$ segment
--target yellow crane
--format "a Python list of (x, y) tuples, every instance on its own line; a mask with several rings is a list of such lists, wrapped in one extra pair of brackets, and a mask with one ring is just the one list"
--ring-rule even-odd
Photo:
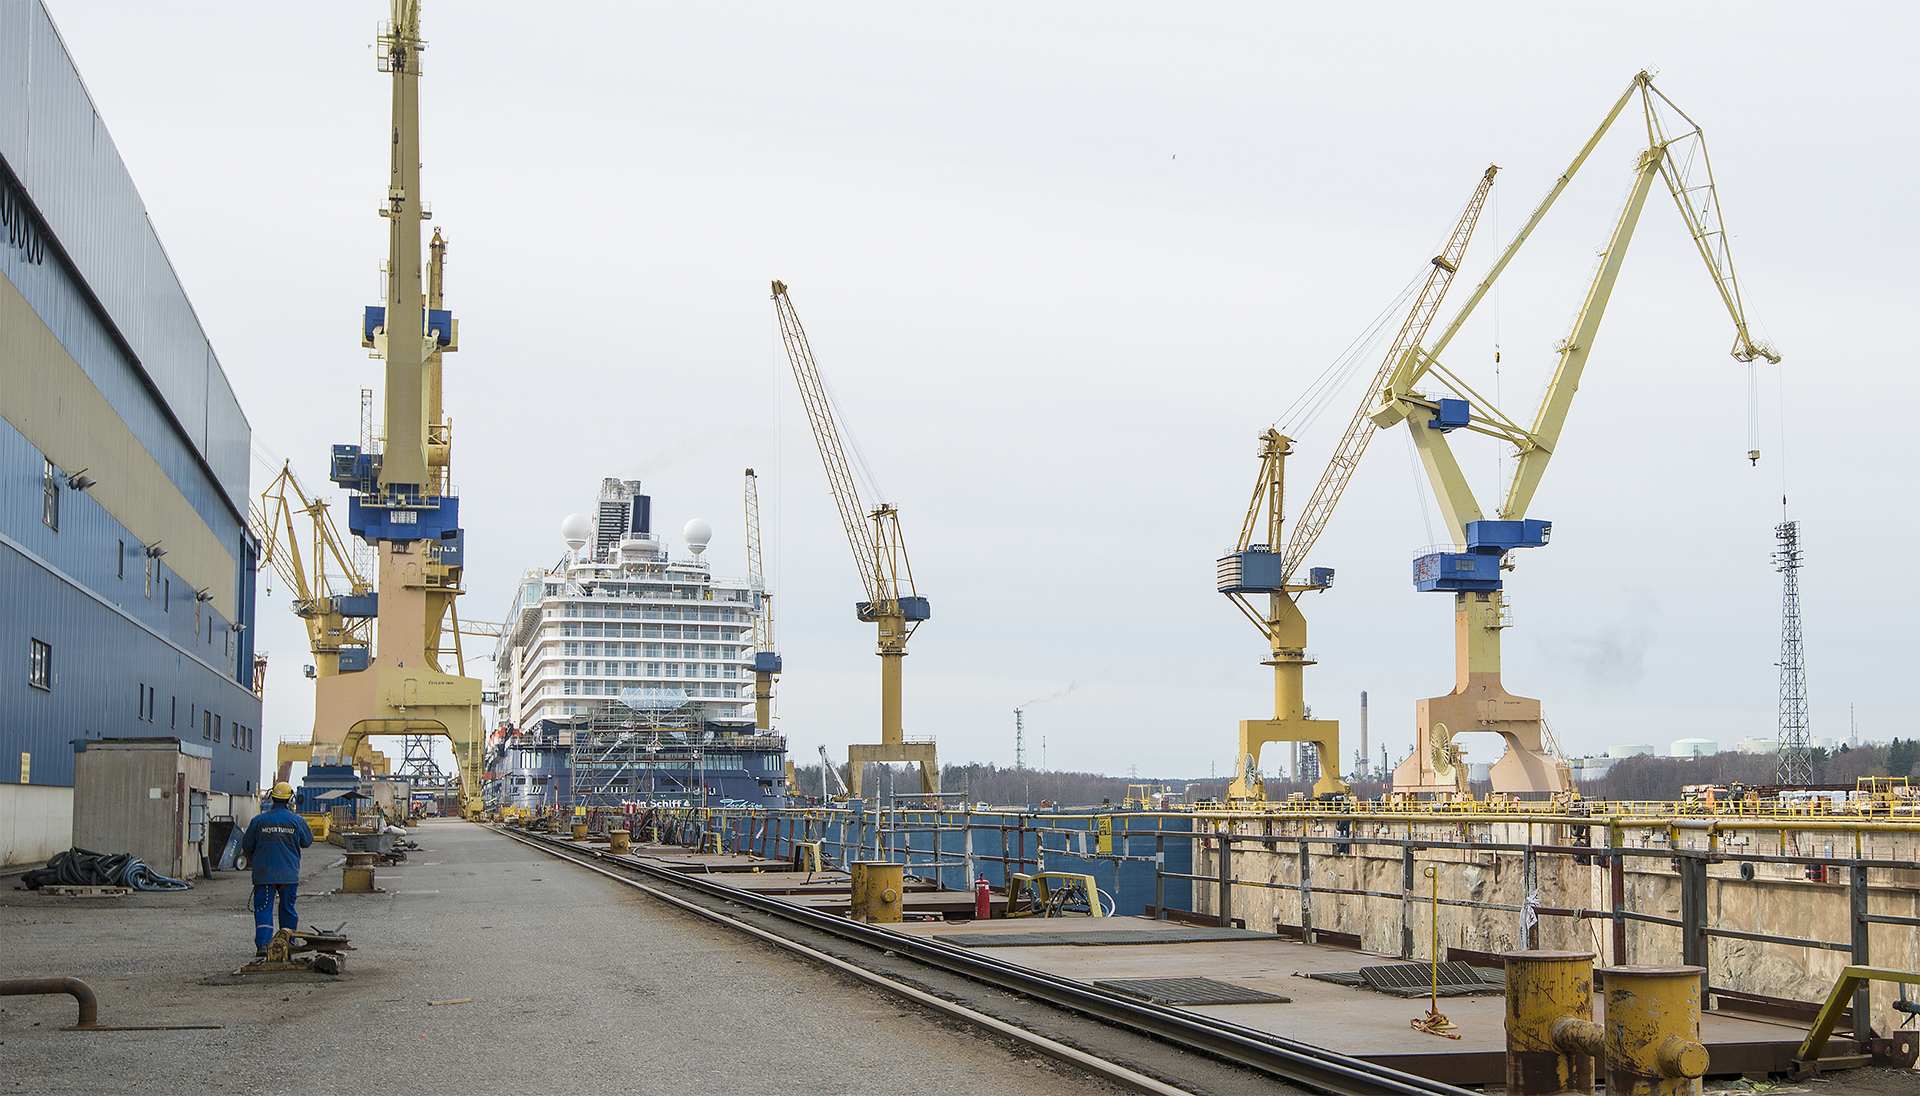
[(754, 661), (756, 729), (762, 734), (771, 733), (771, 710), (772, 686), (782, 668), (782, 658), (776, 651), (774, 640), (772, 595), (765, 590), (756, 472), (748, 467), (745, 471), (744, 503), (747, 538), (749, 584), (756, 600), (753, 632), (755, 655)]
[[(390, 171), (379, 212), (390, 234), (382, 304), (365, 310), (361, 344), (385, 360), (384, 425), (379, 438), (332, 448), (328, 479), (351, 492), (346, 525), (375, 550), (375, 646), (365, 667), (318, 677), (311, 756), (355, 758), (371, 736), (445, 736), (451, 740), (462, 781), (462, 812), (470, 817), (480, 810), (480, 776), (485, 746), (482, 682), (465, 675), (454, 602), (463, 591), (465, 537), (451, 480), (451, 425), (442, 412), (442, 353), (458, 350), (457, 322), (440, 306), (446, 242), (435, 232), (426, 287), (422, 285), (422, 223), (431, 216), (421, 195), (419, 84), (422, 50), (419, 0), (392, 0), (390, 23), (380, 29), (376, 66), (391, 77), (391, 121), (380, 129)], [(449, 652), (458, 664), (452, 670), (441, 664)]]
[[(1495, 791), (1570, 792), (1567, 773), (1547, 748), (1539, 701), (1507, 693), (1500, 676), (1501, 631), (1510, 624), (1504, 609), (1502, 572), (1513, 568), (1508, 556), (1513, 549), (1545, 545), (1552, 523), (1527, 517), (1528, 508), (1553, 455), (1631, 239), (1656, 177), (1664, 181), (1734, 324), (1733, 358), (1752, 368), (1757, 359), (1781, 360), (1774, 348), (1751, 337), (1701, 128), (1653, 86), (1650, 74), (1640, 71), (1430, 349), (1411, 345), (1379, 388), (1370, 419), (1381, 430), (1406, 422), (1454, 542), (1451, 550), (1424, 553), (1413, 562), (1417, 589), (1452, 594), (1456, 604), (1456, 684), (1451, 694), (1418, 702), (1417, 749), (1394, 773), (1395, 794), (1455, 794), (1467, 786), (1450, 740), (1465, 731), (1494, 731), (1506, 739), (1507, 751), (1492, 768)], [(1644, 112), (1647, 145), (1638, 158), (1632, 185), (1572, 330), (1559, 346), (1554, 375), (1528, 428), (1499, 409), (1441, 361), (1442, 353), (1600, 141), (1637, 94)], [(1503, 504), (1491, 520), (1483, 515), (1447, 439), (1456, 429), (1489, 436), (1513, 447), (1516, 459)], [(1447, 395), (1422, 393), (1415, 385), (1435, 381)], [(1662, 104), (1685, 124), (1672, 129), (1662, 114)], [(1758, 442), (1750, 436), (1749, 458), (1758, 463)]]
[[(1480, 180), (1440, 254), (1433, 257), (1423, 286), (1295, 526), (1292, 541), (1282, 548), (1285, 458), (1292, 452), (1292, 440), (1271, 428), (1261, 436), (1261, 469), (1235, 550), (1217, 562), (1217, 586), (1267, 638), (1274, 675), (1274, 718), (1240, 722), (1237, 774), (1228, 791), (1231, 798), (1264, 799), (1259, 773), (1260, 750), (1270, 742), (1305, 742), (1315, 746), (1322, 768), (1313, 790), (1316, 796), (1344, 795), (1348, 786), (1339, 776), (1339, 722), (1308, 719), (1304, 697), (1304, 668), (1315, 663), (1306, 650), (1306, 623), (1297, 603), (1303, 593), (1328, 590), (1335, 574), (1332, 568), (1310, 568), (1307, 583), (1295, 583), (1294, 576), (1323, 530), (1376, 429), (1368, 417), (1375, 392), (1408, 351), (1422, 339), (1461, 262), (1499, 168), (1490, 165)], [(1246, 595), (1267, 593), (1267, 612), (1260, 613)]]
[(876, 625), (881, 663), (881, 742), (877, 745), (849, 745), (849, 796), (861, 797), (862, 767), (867, 762), (918, 762), (923, 793), (939, 791), (939, 773), (934, 742), (930, 739), (907, 741), (902, 728), (902, 663), (911, 634), (931, 615), (928, 600), (917, 595), (895, 507), (883, 502), (869, 511), (862, 504), (847, 461), (832, 407), (803, 329), (783, 282), (773, 281), (772, 292), (784, 344), (868, 600), (856, 603), (856, 618)]

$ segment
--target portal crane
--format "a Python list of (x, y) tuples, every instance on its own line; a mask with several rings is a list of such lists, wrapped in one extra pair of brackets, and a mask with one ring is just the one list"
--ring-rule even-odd
[(901, 663), (914, 630), (931, 616), (928, 600), (917, 595), (895, 507), (884, 502), (869, 511), (862, 505), (841, 441), (832, 407), (803, 329), (782, 281), (773, 281), (772, 292), (784, 344), (868, 600), (856, 603), (856, 618), (877, 625), (881, 675), (881, 742), (876, 745), (849, 745), (849, 791), (853, 799), (861, 796), (863, 765), (868, 762), (919, 762), (922, 791), (931, 794), (939, 791), (939, 773), (934, 742), (930, 739), (907, 742), (903, 732)]
[(440, 304), (446, 242), (436, 232), (431, 246), (432, 270), (423, 294), (421, 225), (430, 215), (420, 193), (420, 133), (418, 92), (422, 50), (419, 0), (392, 0), (391, 22), (380, 29), (377, 68), (391, 76), (391, 117), (381, 136), (389, 161), (389, 180), (378, 214), (388, 221), (389, 237), (384, 304), (365, 309), (361, 344), (385, 360), (385, 427), (377, 445), (334, 445), (328, 479), (350, 491), (347, 527), (377, 551), (377, 647), (366, 667), (317, 678), (312, 756), (354, 758), (371, 735), (450, 737), (462, 780), (462, 811), (470, 817), (480, 811), (480, 777), (485, 748), (481, 682), (440, 664), (449, 650), (461, 662), (454, 600), (463, 592), (464, 533), (459, 524), (459, 500), (451, 485), (451, 425), (442, 414), (441, 354), (458, 350), (456, 321)]
[(756, 600), (753, 632), (755, 655), (754, 659), (756, 730), (762, 734), (770, 733), (772, 686), (782, 668), (782, 658), (776, 651), (774, 637), (772, 595), (765, 590), (756, 473), (751, 467), (745, 470), (744, 502), (747, 537), (749, 585)]
[[(1452, 550), (1425, 552), (1413, 562), (1417, 589), (1454, 595), (1457, 681), (1450, 695), (1419, 701), (1416, 751), (1394, 771), (1395, 793), (1452, 794), (1466, 787), (1450, 740), (1463, 731), (1494, 731), (1509, 747), (1492, 769), (1493, 787), (1502, 792), (1571, 791), (1569, 776), (1544, 739), (1540, 703), (1508, 693), (1500, 680), (1500, 632), (1510, 624), (1504, 611), (1502, 571), (1511, 570), (1510, 551), (1547, 544), (1552, 522), (1526, 516), (1556, 446), (1640, 215), (1656, 177), (1665, 181), (1735, 327), (1732, 356), (1752, 369), (1757, 359), (1779, 362), (1775, 348), (1752, 337), (1744, 312), (1702, 130), (1654, 86), (1644, 70), (1631, 83), (1430, 349), (1413, 345), (1381, 387), (1370, 420), (1382, 430), (1406, 422), (1453, 540)], [(1445, 349), (1617, 118), (1637, 94), (1643, 106), (1649, 145), (1639, 156), (1631, 189), (1570, 335), (1559, 345), (1557, 366), (1530, 428), (1521, 426), (1440, 361)], [(1492, 519), (1485, 518), (1449, 445), (1448, 434), (1463, 429), (1511, 444), (1517, 454), (1503, 505)], [(1690, 127), (1671, 135), (1658, 105), (1665, 104)], [(1452, 394), (1432, 397), (1414, 389), (1429, 377)], [(1758, 462), (1758, 443), (1750, 436), (1749, 459)]]
[[(1231, 798), (1264, 799), (1264, 790), (1258, 774), (1261, 748), (1271, 742), (1307, 742), (1316, 748), (1323, 767), (1313, 792), (1321, 797), (1345, 794), (1348, 786), (1338, 775), (1339, 721), (1309, 719), (1304, 699), (1304, 668), (1315, 663), (1305, 649), (1306, 624), (1297, 602), (1302, 593), (1328, 590), (1335, 575), (1332, 568), (1310, 568), (1307, 583), (1293, 582), (1296, 571), (1323, 530), (1376, 429), (1368, 419), (1373, 392), (1425, 333), (1458, 268), (1499, 168), (1490, 165), (1473, 192), (1442, 252), (1432, 258), (1426, 281), (1294, 528), (1294, 540), (1282, 549), (1285, 458), (1292, 452), (1292, 440), (1271, 428), (1261, 436), (1261, 469), (1235, 551), (1217, 562), (1218, 587), (1266, 637), (1272, 655), (1264, 664), (1274, 667), (1274, 718), (1240, 722), (1237, 774), (1228, 791)], [(1258, 613), (1246, 594), (1268, 593), (1268, 612)]]

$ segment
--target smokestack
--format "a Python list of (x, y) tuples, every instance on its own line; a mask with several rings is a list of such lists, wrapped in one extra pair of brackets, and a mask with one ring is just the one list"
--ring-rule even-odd
[(1367, 692), (1363, 690), (1360, 694), (1360, 721), (1359, 725), (1360, 737), (1360, 754), (1362, 758), (1368, 758), (1368, 705)]
[(630, 523), (630, 532), (637, 535), (650, 533), (650, 496), (636, 493), (631, 500)]

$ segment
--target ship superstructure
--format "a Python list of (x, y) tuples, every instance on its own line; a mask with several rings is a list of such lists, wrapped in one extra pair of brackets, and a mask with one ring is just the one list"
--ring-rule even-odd
[(569, 551), (557, 565), (526, 571), (509, 610), (496, 653), (499, 725), (490, 739), (486, 781), (491, 805), (528, 807), (635, 804), (698, 806), (731, 802), (784, 803), (785, 742), (781, 735), (756, 729), (753, 701), (755, 621), (764, 608), (762, 595), (747, 578), (716, 578), (704, 554), (712, 534), (708, 523), (695, 518), (682, 530), (687, 552), (677, 558), (651, 527), (651, 500), (638, 481), (604, 479), (592, 517), (574, 514), (562, 525)]

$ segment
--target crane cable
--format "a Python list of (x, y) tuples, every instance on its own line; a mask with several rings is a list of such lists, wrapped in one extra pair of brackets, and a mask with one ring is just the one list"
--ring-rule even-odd
[(1429, 269), (1423, 265), (1413, 276), (1300, 396), (1275, 421), (1275, 426), (1290, 437), (1302, 433), (1316, 421), (1335, 397), (1343, 392), (1367, 351), (1377, 344), (1390, 318), (1400, 314), (1406, 301), (1424, 281)]

